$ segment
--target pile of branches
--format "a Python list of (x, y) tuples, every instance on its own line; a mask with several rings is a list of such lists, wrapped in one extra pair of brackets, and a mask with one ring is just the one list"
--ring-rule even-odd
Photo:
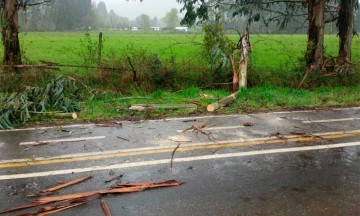
[(79, 87), (74, 79), (70, 77), (59, 76), (59, 77), (53, 79), (44, 87), (27, 87), (24, 91), (0, 97), (0, 130), (9, 129), (26, 122), (31, 119), (32, 116), (40, 113), (53, 112), (60, 112), (67, 113), (80, 111), (80, 102), (83, 98), (84, 86)]

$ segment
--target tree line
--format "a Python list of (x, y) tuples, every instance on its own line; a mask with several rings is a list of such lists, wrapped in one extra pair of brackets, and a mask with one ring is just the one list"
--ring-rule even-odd
[(96, 4), (91, 0), (53, 0), (42, 4), (38, 4), (31, 7), (22, 8), (19, 12), (19, 25), (21, 31), (54, 31), (77, 30), (102, 29), (128, 29), (132, 27), (139, 27), (147, 31), (151, 27), (159, 26), (163, 27), (172, 28), (180, 25), (179, 11), (176, 9), (171, 9), (164, 18), (152, 17), (146, 14), (142, 14), (132, 20), (128, 18), (119, 15), (113, 10), (108, 10), (105, 2), (101, 1)]

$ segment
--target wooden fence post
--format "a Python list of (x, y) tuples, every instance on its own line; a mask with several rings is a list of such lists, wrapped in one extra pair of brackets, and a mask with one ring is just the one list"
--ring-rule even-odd
[(103, 42), (103, 34), (101, 31), (99, 34), (98, 50), (98, 67), (100, 67), (101, 63), (102, 54)]

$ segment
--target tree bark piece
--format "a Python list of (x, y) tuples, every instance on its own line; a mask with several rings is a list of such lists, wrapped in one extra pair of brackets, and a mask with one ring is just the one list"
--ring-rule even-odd
[(239, 91), (236, 92), (214, 103), (208, 105), (207, 107), (207, 111), (209, 112), (213, 112), (218, 109), (223, 107), (233, 102), (237, 97), (239, 93)]
[(76, 184), (81, 183), (88, 180), (92, 178), (92, 176), (88, 176), (86, 177), (85, 177), (78, 179), (65, 183), (62, 184), (48, 189), (43, 190), (38, 194), (31, 194), (27, 196), (29, 197), (40, 196), (49, 194), (59, 190)]
[(133, 104), (129, 109), (129, 110), (138, 111), (152, 110), (161, 109), (188, 109), (192, 110), (193, 109), (197, 109), (197, 105), (193, 104)]
[(109, 208), (106, 202), (104, 201), (106, 200), (101, 200), (101, 206), (104, 212), (105, 216), (111, 216), (111, 213)]
[(251, 48), (249, 36), (249, 31), (248, 27), (247, 27), (240, 40), (241, 50), (241, 56), (239, 64), (239, 85), (239, 89), (243, 88), (247, 88), (247, 73), (248, 59)]

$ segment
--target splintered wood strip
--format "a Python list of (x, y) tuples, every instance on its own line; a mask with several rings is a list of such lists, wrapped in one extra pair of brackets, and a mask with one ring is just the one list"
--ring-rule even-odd
[(76, 207), (87, 203), (83, 202), (80, 202), (82, 203), (77, 203), (66, 205), (52, 206), (48, 206), (40, 209), (38, 212), (34, 213), (27, 213), (16, 215), (17, 216), (44, 216), (59, 212), (64, 210)]
[(54, 192), (67, 187), (83, 182), (92, 178), (92, 176), (88, 176), (83, 178), (78, 179), (68, 182), (62, 184), (51, 188), (40, 191), (40, 193), (38, 194), (29, 194), (28, 197), (40, 196), (47, 195), (48, 195)]
[(27, 205), (17, 207), (9, 209), (3, 210), (0, 214), (2, 214), (18, 210), (30, 208), (56, 202), (65, 201), (74, 201), (88, 198), (94, 196), (98, 195), (111, 194), (119, 194), (124, 193), (139, 192), (147, 189), (163, 187), (167, 187), (178, 186), (184, 183), (175, 180), (171, 180), (163, 182), (153, 182), (135, 183), (132, 187), (130, 183), (124, 187), (120, 185), (120, 188), (114, 188), (106, 190), (101, 190), (85, 192), (65, 195), (56, 196), (52, 197), (42, 197), (38, 199)]
[(109, 208), (106, 202), (104, 201), (106, 200), (101, 200), (101, 206), (104, 212), (105, 216), (111, 216), (111, 213)]

